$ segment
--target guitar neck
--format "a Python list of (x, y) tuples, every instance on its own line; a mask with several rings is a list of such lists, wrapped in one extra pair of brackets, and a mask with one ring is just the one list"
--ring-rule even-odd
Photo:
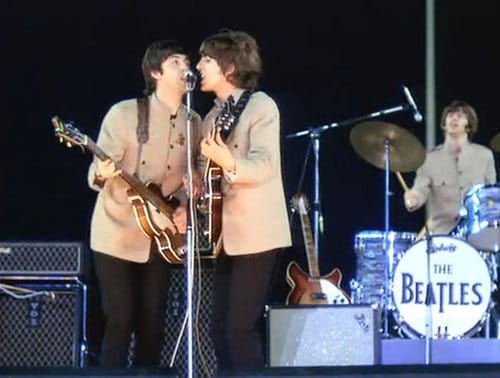
[(310, 221), (307, 213), (300, 215), (302, 230), (306, 252), (309, 270), (309, 275), (313, 278), (319, 278), (320, 275), (317, 258), (315, 253), (314, 242), (311, 229)]
[[(143, 199), (149, 202), (164, 214), (170, 218), (174, 210), (172, 206), (165, 202), (160, 196), (153, 192), (141, 181), (135, 176), (123, 170), (121, 170), (120, 176), (128, 185), (139, 193)], [(111, 159), (92, 139), (86, 138), (85, 147), (97, 157), (101, 160), (106, 160)], [(115, 162), (117, 169), (121, 169), (120, 164)]]

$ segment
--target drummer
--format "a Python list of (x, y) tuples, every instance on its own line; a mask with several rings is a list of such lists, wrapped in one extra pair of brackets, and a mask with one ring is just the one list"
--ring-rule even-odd
[(494, 159), (492, 151), (487, 147), (471, 142), (472, 137), (478, 130), (478, 118), (474, 109), (468, 104), (462, 101), (454, 100), (444, 108), (441, 118), (441, 127), (444, 133), (444, 143), (439, 145), (427, 152), (424, 164), (417, 170), (415, 180), (412, 188), (405, 192), (404, 197), (405, 205), (408, 211), (415, 211), (427, 203), (429, 218), (428, 224), (429, 232), (435, 234), (449, 234), (456, 226), (459, 220), (459, 212), (464, 196), (468, 189), (477, 184), (488, 184), (496, 182), (496, 176)]

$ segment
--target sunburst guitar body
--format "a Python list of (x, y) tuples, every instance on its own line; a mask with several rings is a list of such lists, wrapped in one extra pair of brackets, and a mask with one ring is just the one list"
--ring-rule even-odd
[(294, 261), (290, 262), (287, 268), (286, 279), (291, 288), (286, 299), (287, 304), (311, 305), (318, 304), (348, 304), (351, 302), (349, 297), (341, 288), (342, 274), (340, 270), (336, 268), (326, 275), (320, 276), (319, 268), (314, 246), (310, 223), (308, 215), (308, 203), (306, 197), (302, 193), (298, 193), (292, 198), (292, 202), (294, 209), (300, 216), (302, 230), (309, 269), (308, 274)]

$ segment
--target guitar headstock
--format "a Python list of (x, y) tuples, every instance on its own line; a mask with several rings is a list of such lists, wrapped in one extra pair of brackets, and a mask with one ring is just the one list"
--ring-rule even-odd
[(65, 122), (57, 116), (54, 116), (51, 121), (54, 127), (55, 134), (58, 138), (61, 143), (65, 143), (67, 147), (71, 147), (75, 145), (79, 146), (83, 148), (87, 143), (87, 136), (79, 131), (72, 123)]
[(231, 101), (226, 101), (223, 106), (216, 119), (215, 124), (216, 129), (220, 131), (221, 135), (223, 141), (225, 141), (231, 132), (233, 127), (236, 120), (234, 113), (234, 106)]
[(310, 205), (308, 200), (304, 193), (296, 193), (292, 198), (291, 200), (292, 206), (293, 211), (295, 211), (302, 215), (303, 215), (307, 214), (310, 208)]

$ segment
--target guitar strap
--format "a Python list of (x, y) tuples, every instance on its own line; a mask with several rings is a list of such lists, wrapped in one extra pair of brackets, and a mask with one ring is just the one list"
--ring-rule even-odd
[(138, 144), (139, 144), (134, 175), (135, 177), (139, 177), (139, 170), (143, 144), (147, 142), (149, 138), (149, 97), (137, 97), (138, 116), (138, 120), (136, 132)]
[[(245, 90), (240, 97), (237, 103), (232, 108), (229, 112), (229, 118), (227, 122), (222, 126), (223, 139), (227, 139), (235, 126), (236, 126), (239, 120), (241, 114), (246, 106), (251, 95), (254, 92), (250, 90)], [(227, 101), (233, 101), (232, 95), (230, 96)], [(221, 113), (225, 111), (223, 109)]]

